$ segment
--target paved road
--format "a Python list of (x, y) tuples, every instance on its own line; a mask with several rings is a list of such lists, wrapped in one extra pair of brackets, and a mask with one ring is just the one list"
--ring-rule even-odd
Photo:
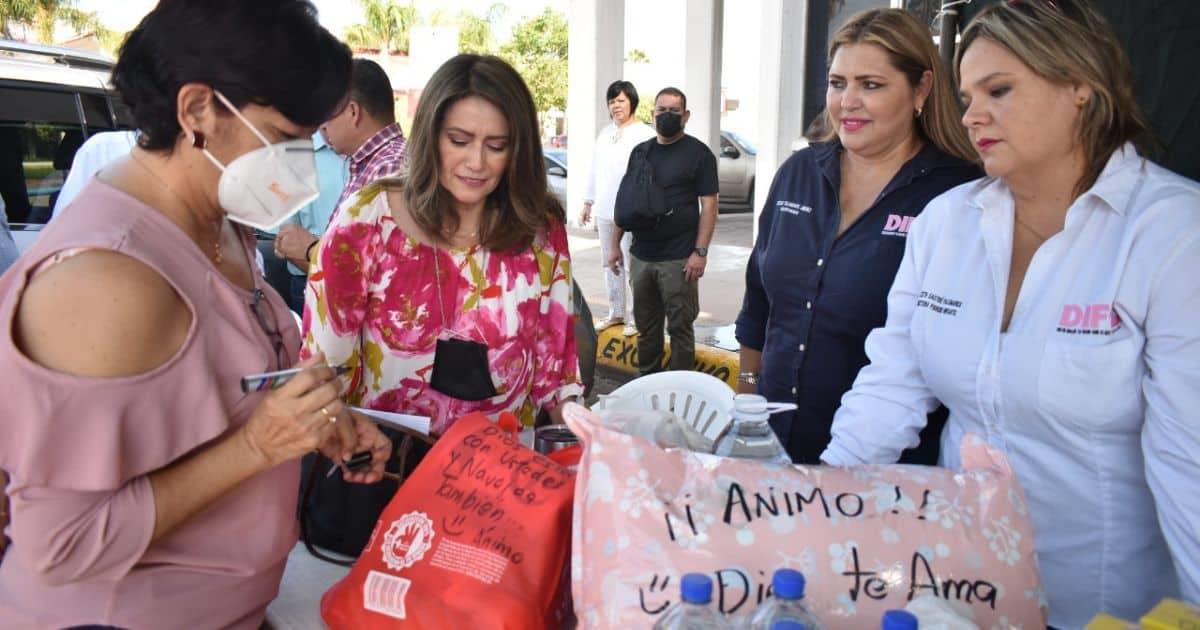
[[(727, 213), (719, 216), (715, 235), (710, 249), (708, 266), (699, 288), (701, 312), (697, 321), (697, 341), (736, 350), (731, 327), (740, 309), (744, 290), (745, 265), (753, 243), (753, 215), (747, 212), (733, 214)], [(569, 228), (569, 239), (577, 282), (583, 291), (595, 318), (602, 319), (608, 312), (608, 302), (604, 282), (598, 235), (591, 226)]]

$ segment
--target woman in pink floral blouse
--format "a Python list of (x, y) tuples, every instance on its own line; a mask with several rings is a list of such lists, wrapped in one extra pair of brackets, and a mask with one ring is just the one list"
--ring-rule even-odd
[(310, 273), (303, 324), (304, 356), (324, 352), (331, 365), (348, 365), (347, 402), (379, 410), (430, 416), (434, 434), (442, 434), (455, 419), (474, 410), (492, 414), (510, 410), (529, 426), (542, 407), (556, 417), (559, 404), (581, 394), (571, 308), (571, 268), (562, 207), (548, 194), (534, 106), (528, 88), (510, 65), (495, 57), (460, 54), (436, 71), (421, 97), (408, 146), (408, 172), (366, 186), (343, 205), (323, 239)]

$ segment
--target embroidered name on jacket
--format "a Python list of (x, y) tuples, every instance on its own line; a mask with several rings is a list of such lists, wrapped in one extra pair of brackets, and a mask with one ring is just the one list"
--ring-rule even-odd
[(1061, 333), (1088, 335), (1110, 335), (1120, 329), (1122, 321), (1118, 313), (1107, 304), (1065, 304), (1058, 323), (1057, 331)]
[(890, 236), (906, 237), (911, 223), (915, 217), (911, 216), (893, 214), (889, 214), (881, 235)]
[(957, 316), (962, 305), (961, 301), (930, 293), (926, 291), (921, 291), (916, 304), (916, 308), (926, 308), (935, 313), (951, 316)]
[(776, 202), (776, 206), (779, 211), (794, 215), (799, 215), (801, 212), (806, 213), (811, 213), (813, 209), (809, 206), (789, 201), (780, 200)]

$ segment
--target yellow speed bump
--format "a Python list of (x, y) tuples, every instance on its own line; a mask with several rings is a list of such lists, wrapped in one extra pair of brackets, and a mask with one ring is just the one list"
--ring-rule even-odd
[[(598, 331), (597, 356), (597, 363), (633, 375), (637, 375), (637, 335), (625, 337), (622, 332), (623, 326), (615, 325)], [(738, 353), (711, 346), (697, 343), (695, 350), (695, 364), (693, 369), (715, 376), (728, 384), (732, 389), (736, 389), (739, 363)], [(670, 355), (670, 344), (669, 339), (664, 342), (664, 352), (668, 360)]]

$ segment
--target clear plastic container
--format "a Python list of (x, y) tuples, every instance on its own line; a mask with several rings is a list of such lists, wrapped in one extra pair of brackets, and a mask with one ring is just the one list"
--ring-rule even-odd
[(800, 627), (806, 630), (825, 630), (824, 626), (810, 610), (803, 603), (805, 579), (802, 573), (791, 569), (779, 569), (774, 574), (772, 580), (773, 598), (766, 600), (754, 613), (750, 622), (749, 630), (774, 630), (782, 622), (790, 622), (799, 626), (785, 624), (785, 628), (793, 628)]
[(918, 618), (913, 614), (905, 610), (899, 609), (887, 610), (882, 618), (881, 625), (881, 630), (919, 630), (919, 625)]
[(712, 579), (705, 574), (690, 573), (683, 576), (680, 587), (681, 601), (668, 608), (654, 625), (654, 630), (731, 630), (732, 627), (719, 612), (711, 606), (713, 586)]
[(792, 461), (769, 424), (770, 414), (796, 409), (796, 405), (789, 403), (770, 403), (764, 397), (754, 394), (740, 394), (734, 397), (734, 407), (731, 413), (732, 423), (729, 429), (717, 441), (713, 449), (716, 455), (790, 465)]

